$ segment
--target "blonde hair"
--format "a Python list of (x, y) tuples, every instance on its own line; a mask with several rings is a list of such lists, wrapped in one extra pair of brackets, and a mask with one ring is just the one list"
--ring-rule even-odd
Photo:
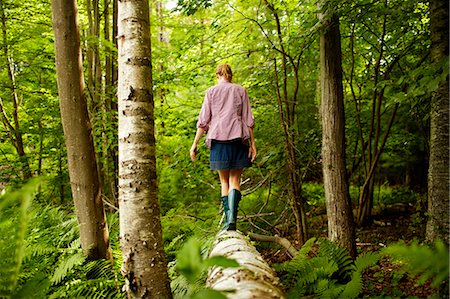
[(230, 65), (226, 64), (218, 64), (216, 68), (216, 75), (218, 78), (221, 77), (225, 78), (227, 81), (231, 82), (232, 80), (232, 71)]

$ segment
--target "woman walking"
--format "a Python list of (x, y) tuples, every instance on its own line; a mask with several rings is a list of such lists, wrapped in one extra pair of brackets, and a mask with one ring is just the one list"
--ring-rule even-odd
[(210, 151), (210, 169), (218, 171), (221, 187), (221, 196), (225, 217), (224, 230), (236, 230), (236, 222), (239, 204), (241, 197), (240, 187), (241, 175), (244, 168), (250, 167), (256, 156), (256, 148), (253, 129), (254, 121), (247, 92), (243, 86), (232, 83), (232, 70), (228, 64), (219, 64), (216, 69), (216, 76), (218, 84), (208, 89), (202, 106), (197, 124), (197, 131), (190, 152), (191, 159), (195, 161), (198, 143), (203, 135), (207, 132), (206, 143)]

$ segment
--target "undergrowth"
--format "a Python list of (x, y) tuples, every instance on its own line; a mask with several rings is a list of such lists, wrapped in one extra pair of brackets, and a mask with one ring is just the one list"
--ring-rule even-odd
[(416, 279), (416, 284), (421, 285), (430, 280), (432, 286), (440, 289), (443, 294), (448, 294), (449, 270), (449, 249), (443, 242), (438, 240), (431, 246), (414, 241), (409, 245), (401, 242), (390, 245), (379, 252), (367, 252), (360, 255), (354, 260), (342, 249), (327, 239), (320, 239), (312, 238), (306, 242), (293, 259), (285, 263), (273, 265), (280, 275), (282, 283), (288, 291), (288, 298), (300, 298), (304, 296), (311, 296), (315, 298), (357, 298), (361, 293), (363, 285), (362, 275), (366, 269), (375, 267), (380, 258), (385, 257), (392, 259), (399, 267), (393, 270), (396, 277), (409, 276)]
[[(122, 260), (118, 241), (119, 229), (117, 213), (107, 214), (107, 219), (110, 232), (110, 241), (115, 262), (105, 260), (87, 261), (82, 253), (79, 237), (78, 223), (72, 209), (68, 211), (61, 207), (54, 207), (33, 200), (41, 180), (35, 179), (30, 181), (17, 191), (8, 191), (0, 199), (0, 298), (125, 298), (126, 294), (122, 290), (124, 282), (119, 270)], [(410, 275), (417, 277), (418, 285), (430, 280), (432, 286), (442, 289), (448, 288), (449, 273), (448, 269), (449, 257), (448, 247), (438, 240), (432, 247), (415, 241), (410, 244), (399, 243), (391, 245), (377, 253), (368, 252), (359, 256), (356, 260), (352, 260), (345, 251), (326, 239), (313, 238), (307, 241), (295, 258), (285, 263), (274, 266), (280, 275), (281, 280), (287, 290), (289, 298), (298, 298), (304, 296), (313, 296), (319, 298), (355, 298), (360, 295), (362, 287), (362, 276), (365, 270), (374, 266), (382, 256), (387, 256), (399, 265), (395, 276)], [(171, 210), (163, 216), (166, 232), (165, 236), (172, 290), (175, 298), (225, 298), (223, 294), (204, 287), (207, 269), (212, 266), (231, 267), (236, 266), (234, 262), (221, 257), (207, 258), (207, 251), (217, 230), (217, 206), (211, 206), (202, 213), (189, 214), (186, 210), (183, 215), (179, 210)]]
[[(13, 192), (8, 191), (0, 199), (0, 298), (125, 298), (125, 294), (120, 290), (123, 283), (115, 265), (121, 260), (117, 242), (118, 238), (111, 237), (111, 244), (116, 264), (106, 260), (87, 261), (82, 253), (79, 237), (79, 232), (76, 217), (61, 208), (44, 205), (33, 201), (41, 179), (31, 181), (18, 190)], [(109, 214), (108, 221), (111, 236), (116, 236), (118, 232), (118, 216), (114, 214)]]
[(288, 298), (299, 298), (303, 296), (313, 295), (319, 298), (356, 298), (361, 291), (362, 286), (361, 281), (362, 272), (368, 267), (376, 263), (378, 259), (378, 255), (374, 253), (368, 253), (360, 256), (354, 261), (347, 254), (345, 250), (326, 239), (322, 239), (310, 238), (303, 246), (296, 256), (290, 261), (280, 264), (274, 265), (275, 269), (279, 272), (282, 283), (288, 290)]

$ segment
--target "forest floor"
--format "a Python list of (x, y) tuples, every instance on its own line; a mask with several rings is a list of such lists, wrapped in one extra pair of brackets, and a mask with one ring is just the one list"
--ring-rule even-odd
[[(378, 251), (384, 247), (401, 240), (408, 243), (415, 239), (422, 242), (424, 238), (426, 224), (423, 216), (420, 212), (416, 212), (417, 208), (406, 204), (401, 204), (388, 207), (379, 208), (374, 210), (373, 224), (369, 227), (365, 228), (358, 228), (356, 231), (358, 253), (370, 251)], [(437, 293), (437, 290), (431, 286), (429, 282), (421, 285), (417, 284), (417, 278), (412, 278), (405, 274), (399, 275), (397, 269), (400, 267), (387, 258), (382, 258), (377, 265), (366, 270), (363, 275), (363, 288), (361, 296), (365, 298), (381, 297), (396, 298), (428, 298)], [(326, 237), (327, 231), (326, 215), (319, 215), (313, 218), (310, 230), (314, 236)], [(285, 249), (274, 252), (267, 251), (262, 253), (269, 263), (280, 263), (291, 259)]]

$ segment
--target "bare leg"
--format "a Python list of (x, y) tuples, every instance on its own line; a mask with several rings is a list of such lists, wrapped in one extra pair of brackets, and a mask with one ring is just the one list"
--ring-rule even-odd
[(241, 173), (242, 175), (243, 169), (233, 169), (229, 171), (229, 190), (235, 189), (239, 191), (240, 191)]
[(230, 187), (229, 184), (230, 174), (230, 170), (218, 170), (220, 182), (221, 184), (221, 196), (227, 196)]

